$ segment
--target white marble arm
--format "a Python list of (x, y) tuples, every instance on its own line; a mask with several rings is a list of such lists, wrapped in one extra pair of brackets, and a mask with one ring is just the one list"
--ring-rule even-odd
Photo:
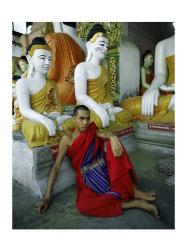
[(159, 89), (161, 85), (165, 84), (166, 83), (167, 75), (167, 68), (165, 55), (164, 51), (164, 47), (162, 42), (161, 42), (157, 44), (155, 54), (155, 76), (150, 87), (144, 94), (142, 98), (142, 115), (145, 115), (152, 116), (154, 112), (154, 105), (157, 106), (158, 106), (158, 99), (160, 95)]
[(24, 117), (35, 122), (41, 123), (42, 124), (46, 127), (49, 132), (50, 137), (51, 136), (54, 136), (56, 133), (56, 128), (54, 122), (50, 119), (31, 109), (30, 102), (30, 93), (29, 89), (27, 85), (27, 79), (19, 79), (16, 85), (16, 91), (18, 103), (19, 108), (22, 115)]
[(106, 110), (98, 104), (90, 97), (87, 94), (87, 75), (86, 71), (84, 67), (84, 63), (79, 63), (75, 69), (75, 76), (74, 74), (75, 82), (75, 93), (76, 99), (80, 105), (81, 104), (86, 105), (88, 108), (93, 110), (100, 118), (104, 127), (108, 127), (109, 125), (109, 116)]
[(43, 114), (45, 116), (51, 119), (56, 119), (56, 118), (61, 116), (61, 113), (59, 112), (52, 112), (48, 113), (44, 111)]
[(99, 104), (100, 106), (104, 108), (107, 112), (109, 116), (109, 119), (112, 121), (116, 121), (115, 116), (116, 113), (123, 111), (124, 110), (120, 107), (115, 107), (110, 103), (106, 103), (102, 104)]
[(54, 31), (55, 33), (59, 33), (64, 32), (62, 30), (61, 23), (59, 22), (53, 22)]

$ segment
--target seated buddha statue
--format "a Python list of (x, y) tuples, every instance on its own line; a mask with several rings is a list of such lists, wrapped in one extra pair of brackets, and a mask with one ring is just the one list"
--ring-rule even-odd
[[(156, 47), (155, 54), (155, 71), (154, 69), (155, 74), (154, 78), (150, 86), (141, 98), (140, 96), (137, 97), (129, 98), (121, 102), (121, 107), (130, 111), (134, 120), (139, 120), (143, 122), (150, 123), (174, 123), (174, 114), (175, 94), (174, 96), (175, 88), (175, 61), (174, 40), (174, 36), (166, 39), (159, 42)], [(164, 90), (168, 94), (162, 94)]]
[(74, 22), (68, 23), (54, 23), (55, 33), (51, 33), (46, 35), (45, 39), (47, 43), (51, 49), (52, 53), (52, 65), (48, 73), (48, 77), (50, 80), (54, 80), (57, 85), (59, 100), (62, 106), (75, 105), (76, 101), (74, 87), (74, 71), (77, 64), (85, 60), (85, 56), (86, 50), (86, 46), (82, 39), (77, 36), (76, 31), (76, 23)]
[[(131, 115), (129, 111), (125, 111), (120, 107), (114, 106), (112, 97), (111, 92), (110, 83), (107, 70), (102, 64), (101, 62), (104, 58), (107, 52), (108, 40), (106, 36), (106, 32), (102, 25), (98, 24), (95, 24), (90, 31), (87, 37), (87, 44), (86, 42), (88, 52), (87, 56), (86, 61), (78, 64), (75, 69), (75, 73), (74, 77), (75, 81), (75, 93), (76, 99), (78, 104), (82, 104), (87, 106), (91, 112), (91, 121), (94, 121), (98, 128), (102, 129), (110, 127), (114, 130), (125, 128), (125, 125), (130, 126), (126, 124), (131, 121)], [(68, 127), (71, 131), (71, 120), (64, 122), (63, 126), (64, 130), (68, 130)], [(73, 127), (73, 120), (72, 125)]]
[(143, 66), (141, 68), (141, 80), (140, 95), (143, 95), (145, 92), (150, 86), (154, 77), (152, 68), (153, 60), (153, 56), (151, 51), (150, 50), (146, 50), (143, 55), (142, 57), (143, 61)]
[(50, 48), (42, 37), (35, 37), (27, 49), (27, 59), (29, 63), (29, 67), (28, 74), (27, 78), (22, 78), (17, 81), (16, 86), (17, 99), (20, 112), (23, 117), (22, 126), (22, 132), (29, 146), (32, 147), (40, 146), (48, 144), (54, 144), (58, 142), (61, 137), (62, 133), (62, 124), (65, 119), (69, 119), (71, 116), (61, 116), (61, 108), (57, 100), (56, 95), (56, 89), (54, 84), (51, 80), (47, 79), (47, 74), (51, 64), (52, 57)]
[(13, 124), (12, 129), (14, 132), (19, 131), (21, 130), (23, 119), (23, 117), (20, 112), (17, 99), (15, 99), (13, 105), (14, 105), (13, 108), (14, 109), (13, 112), (14, 112), (13, 117), (13, 122), (12, 120)]
[[(12, 85), (14, 86), (13, 95), (13, 128), (12, 126), (13, 131), (17, 131), (21, 130), (21, 126), (23, 118), (20, 113), (18, 104), (16, 94), (16, 82)], [(27, 77), (28, 69), (29, 66), (28, 63), (26, 56), (22, 55), (19, 59), (18, 63), (20, 68), (22, 72), (22, 73), (19, 79), (21, 78), (25, 78)]]
[(16, 83), (21, 77), (22, 76), (14, 75), (13, 74), (12, 81), (12, 120), (13, 124), (12, 129), (13, 131), (17, 131), (21, 129), (21, 127), (22, 119), (20, 114), (18, 105), (17, 104), (16, 87)]
[(22, 72), (21, 78), (26, 78), (27, 77), (28, 69), (29, 66), (28, 63), (26, 56), (22, 55), (19, 59), (19, 66)]

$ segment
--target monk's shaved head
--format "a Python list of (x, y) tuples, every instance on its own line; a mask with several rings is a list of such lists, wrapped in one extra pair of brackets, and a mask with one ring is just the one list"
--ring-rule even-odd
[(79, 105), (75, 107), (74, 110), (74, 116), (76, 116), (77, 115), (79, 110), (83, 111), (87, 111), (90, 112), (90, 110), (84, 105)]

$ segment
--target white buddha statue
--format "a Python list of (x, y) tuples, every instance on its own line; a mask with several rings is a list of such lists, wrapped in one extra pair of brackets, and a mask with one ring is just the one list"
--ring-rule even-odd
[(24, 56), (22, 55), (19, 59), (19, 66), (22, 72), (23, 72), (21, 76), (21, 78), (26, 78), (27, 76), (29, 64), (28, 63), (26, 56)]
[(17, 98), (20, 112), (23, 117), (22, 128), (22, 132), (30, 147), (40, 146), (48, 144), (53, 144), (57, 142), (60, 138), (62, 134), (62, 124), (64, 120), (71, 118), (70, 116), (61, 116), (61, 108), (57, 100), (56, 95), (56, 90), (55, 86), (52, 81), (47, 79), (47, 74), (50, 67), (52, 58), (50, 49), (43, 38), (39, 37), (35, 37), (27, 50), (27, 59), (29, 63), (28, 77), (18, 80), (16, 87)]
[[(149, 123), (155, 122), (162, 123), (174, 123), (174, 111), (175, 95), (173, 94), (175, 90), (175, 50), (174, 41), (175, 37), (173, 36), (163, 40), (159, 42), (156, 46), (155, 54), (154, 71), (154, 78), (150, 86), (147, 90), (142, 97), (135, 97), (124, 100), (121, 104), (122, 107), (128, 110), (132, 113), (133, 119), (138, 120)], [(162, 91), (166, 92), (166, 94), (162, 94)]]
[[(98, 128), (117, 127), (121, 128), (125, 128), (125, 123), (131, 120), (131, 115), (129, 111), (125, 111), (120, 107), (114, 107), (113, 103), (108, 75), (106, 68), (101, 63), (105, 56), (107, 52), (108, 40), (106, 36), (106, 32), (100, 24), (95, 24), (92, 28), (87, 38), (87, 44), (86, 42), (88, 52), (87, 56), (86, 61), (78, 64), (75, 69), (75, 73), (74, 77), (75, 81), (75, 94), (78, 104), (82, 104), (87, 106), (91, 111), (91, 120), (95, 122)], [(69, 121), (68, 121), (63, 124), (64, 129), (66, 124), (68, 125)]]
[(22, 76), (14, 75), (13, 74), (12, 85), (12, 129), (13, 131), (17, 131), (21, 129), (22, 118), (20, 112), (19, 113), (19, 108), (17, 103), (16, 88), (16, 83), (21, 77)]
[[(156, 47), (155, 56), (155, 76), (150, 87), (145, 93), (142, 98), (142, 114), (144, 115), (153, 116), (154, 112), (154, 106), (158, 106), (158, 102), (160, 94), (160, 89), (166, 91), (170, 92), (174, 92), (175, 89), (174, 84), (174, 57), (175, 53), (174, 36), (159, 42)], [(170, 108), (174, 109), (174, 95), (172, 95), (171, 100), (170, 100), (167, 108), (170, 109)]]
[[(12, 126), (13, 131), (17, 131), (21, 130), (21, 126), (23, 119), (23, 118), (19, 110), (18, 101), (17, 103), (16, 88), (16, 81), (13, 86), (14, 86), (13, 91), (13, 114), (14, 112), (13, 121), (13, 128)], [(22, 72), (21, 76), (18, 78), (25, 78), (27, 77), (29, 65), (27, 60), (26, 56), (22, 55), (19, 59), (18, 63), (20, 68)]]

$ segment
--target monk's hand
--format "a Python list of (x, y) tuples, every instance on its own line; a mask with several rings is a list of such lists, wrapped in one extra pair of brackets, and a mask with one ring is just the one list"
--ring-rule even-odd
[(44, 199), (40, 201), (35, 204), (35, 210), (41, 214), (44, 214), (48, 208), (50, 203), (50, 198), (44, 198)]
[(110, 139), (112, 151), (114, 156), (117, 157), (121, 156), (123, 153), (123, 148), (117, 136), (112, 136)]

